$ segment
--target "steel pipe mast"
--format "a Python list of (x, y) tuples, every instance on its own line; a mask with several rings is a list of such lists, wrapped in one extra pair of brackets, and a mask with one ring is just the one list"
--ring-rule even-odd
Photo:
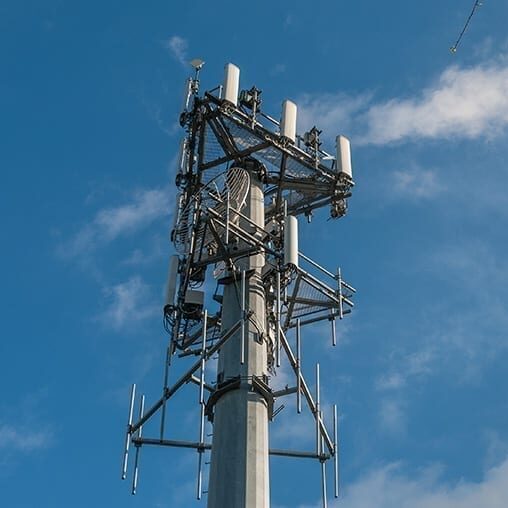
[[(178, 189), (171, 239), (177, 253), (170, 260), (164, 315), (169, 341), (165, 357), (162, 395), (154, 404), (145, 406), (145, 395), (141, 396), (138, 420), (134, 419), (136, 388), (132, 386), (121, 475), (126, 478), (130, 443), (136, 447), (132, 493), (136, 493), (139, 478), (138, 459), (143, 444), (195, 449), (198, 453), (197, 500), (208, 494), (208, 508), (268, 508), (270, 504), (269, 455), (308, 458), (320, 461), (323, 507), (327, 506), (326, 462), (332, 458), (335, 497), (339, 496), (338, 410), (333, 406), (333, 431), (327, 430), (320, 394), (320, 367), (316, 365), (315, 393), (311, 392), (303, 373), (304, 327), (320, 321), (330, 321), (331, 345), (336, 346), (336, 322), (352, 311), (355, 289), (343, 280), (340, 268), (334, 274), (300, 252), (298, 242), (298, 217), (304, 215), (310, 221), (314, 210), (327, 206), (333, 220), (345, 215), (353, 183), (349, 139), (337, 135), (334, 155), (321, 149), (320, 132), (315, 126), (302, 136), (296, 133), (297, 105), (291, 101), (283, 102), (280, 122), (262, 111), (261, 91), (255, 87), (241, 91), (239, 87), (240, 69), (227, 63), (223, 85), (199, 95), (199, 74), (204, 62), (194, 59), (195, 76), (187, 81), (180, 123), (186, 134), (182, 142), (175, 183)], [(269, 449), (269, 424), (286, 405), (275, 408), (277, 400), (294, 396), (296, 413), (302, 413), (302, 399), (315, 420), (316, 450)], [(196, 440), (167, 439), (166, 407), (171, 398), (190, 384), (198, 388), (199, 426)], [(285, 356), (294, 376), (294, 385), (275, 390), (272, 382), (281, 366), (281, 356)], [(143, 427), (159, 413), (159, 437), (146, 437)], [(184, 374), (171, 382), (170, 366), (177, 360), (184, 366)], [(204, 487), (204, 454), (212, 453), (207, 491)], [(213, 295), (202, 290), (213, 281), (217, 287)], [(212, 441), (206, 441), (206, 425), (213, 426)], [(219, 361), (211, 366), (209, 362), (217, 354)]]

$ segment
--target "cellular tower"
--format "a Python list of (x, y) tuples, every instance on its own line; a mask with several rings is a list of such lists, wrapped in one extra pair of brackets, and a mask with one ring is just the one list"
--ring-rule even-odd
[[(355, 289), (342, 278), (341, 270), (329, 271), (299, 251), (298, 225), (304, 216), (310, 223), (314, 210), (327, 206), (332, 220), (344, 216), (353, 185), (349, 139), (338, 134), (333, 154), (322, 150), (321, 131), (314, 127), (302, 135), (297, 134), (297, 105), (288, 99), (283, 102), (279, 121), (262, 109), (262, 92), (258, 88), (240, 89), (240, 68), (230, 63), (225, 66), (224, 83), (200, 95), (199, 74), (204, 62), (192, 60), (195, 75), (187, 80), (180, 124), (184, 130), (175, 182), (178, 190), (171, 239), (177, 253), (170, 258), (163, 320), (170, 339), (165, 357), (162, 396), (152, 405), (146, 408), (144, 395), (139, 398), (139, 416), (135, 417), (136, 385), (132, 386), (121, 478), (126, 478), (130, 444), (135, 446), (132, 493), (137, 493), (140, 449), (147, 445), (188, 448), (197, 451), (196, 497), (201, 500), (206, 491), (208, 508), (268, 508), (270, 504), (269, 455), (316, 459), (321, 468), (323, 506), (327, 507), (326, 463), (333, 462), (333, 495), (339, 496), (339, 454), (337, 405), (333, 406), (332, 415), (324, 415), (321, 403), (319, 365), (315, 365), (315, 382), (311, 388), (302, 370), (302, 345), (305, 341), (305, 328), (320, 321), (329, 322), (331, 345), (336, 346), (336, 323), (351, 311)], [(315, 450), (292, 450), (269, 447), (269, 425), (287, 405), (287, 399), (294, 399), (294, 412), (310, 411), (315, 423)], [(174, 395), (188, 385), (195, 385), (200, 424), (190, 441), (171, 439), (171, 423), (177, 416), (167, 410)], [(293, 381), (282, 389), (273, 387), (283, 359), (290, 370)], [(142, 432), (146, 422), (158, 416), (158, 436), (148, 437)], [(206, 476), (204, 455), (209, 453), (210, 469)], [(172, 376), (176, 362), (182, 375)], [(211, 436), (206, 435), (207, 420), (213, 429)], [(334, 423), (330, 430), (325, 424), (325, 419)]]

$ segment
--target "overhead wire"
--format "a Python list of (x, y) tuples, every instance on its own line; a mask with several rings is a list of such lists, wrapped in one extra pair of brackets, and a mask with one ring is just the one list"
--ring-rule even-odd
[(454, 54), (455, 53), (456, 53), (459, 45), (477, 9), (481, 6), (482, 6), (483, 2), (479, 0), (475, 0), (474, 4), (465, 24), (461, 32), (454, 45), (450, 48), (450, 52)]

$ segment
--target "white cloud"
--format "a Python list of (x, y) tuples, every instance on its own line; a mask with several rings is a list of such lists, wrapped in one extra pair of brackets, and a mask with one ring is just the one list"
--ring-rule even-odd
[(58, 252), (64, 257), (70, 258), (82, 256), (94, 250), (99, 246), (109, 243), (119, 237), (136, 231), (168, 213), (169, 207), (169, 200), (167, 191), (159, 189), (146, 189), (135, 192), (131, 202), (117, 207), (110, 207), (98, 211), (92, 221), (83, 227), (69, 240), (60, 245)]
[(0, 424), (0, 450), (9, 451), (14, 451), (29, 452), (46, 448), (52, 443), (52, 436), (50, 432), (46, 430), (36, 430), (26, 427), (19, 428), (9, 424)]
[(143, 282), (139, 276), (133, 276), (125, 282), (114, 285), (103, 289), (103, 293), (108, 301), (108, 306), (104, 312), (99, 316), (99, 320), (106, 326), (119, 330), (133, 324), (155, 315), (157, 311), (156, 305), (149, 305), (150, 295), (149, 286)]
[(359, 508), (371, 505), (373, 499), (376, 499), (376, 508), (476, 508), (481, 507), (498, 508), (505, 507), (508, 496), (508, 460), (498, 467), (487, 472), (483, 481), (478, 483), (461, 481), (454, 485), (448, 485), (439, 481), (439, 476), (430, 469), (413, 479), (401, 473), (399, 466), (394, 465), (385, 467), (371, 473), (359, 481), (349, 489), (343, 504), (343, 508)]
[(286, 64), (282, 63), (276, 63), (272, 68), (270, 72), (271, 75), (276, 75), (283, 74), (286, 70)]
[(508, 65), (502, 61), (466, 68), (452, 66), (444, 70), (434, 84), (409, 97), (395, 98), (374, 103), (371, 95), (348, 96), (342, 93), (317, 96), (304, 95), (299, 102), (300, 108), (301, 124), (306, 130), (315, 123), (330, 136), (340, 132), (354, 136), (356, 145), (379, 145), (420, 139), (491, 138), (504, 132), (508, 124)]
[(405, 358), (406, 366), (406, 372), (408, 376), (416, 376), (425, 374), (429, 374), (431, 371), (431, 364), (435, 357), (434, 349), (426, 347), (410, 354)]
[[(451, 289), (450, 297), (455, 307), (442, 309), (444, 317), (438, 324), (435, 334), (441, 351), (457, 361), (461, 358), (466, 368), (464, 374), (475, 374), (490, 359), (507, 350), (506, 331), (508, 324), (508, 316), (506, 312), (506, 286), (508, 282), (508, 264), (503, 250), (496, 243), (490, 244), (474, 238), (460, 244), (454, 243), (437, 250), (429, 260), (431, 269), (435, 272), (438, 279), (444, 279)], [(464, 313), (461, 305), (470, 305), (476, 312)]]
[(483, 440), (486, 445), (486, 451), (484, 461), (485, 465), (490, 468), (501, 463), (504, 458), (508, 456), (508, 443), (497, 431), (490, 429), (483, 432)]
[(392, 371), (386, 374), (382, 374), (375, 382), (375, 388), (380, 391), (384, 391), (397, 390), (405, 387), (411, 378), (420, 378), (432, 374), (435, 358), (435, 352), (433, 347), (427, 345), (414, 352), (408, 354), (396, 353), (392, 353), (391, 363), (397, 366)]
[(308, 130), (315, 125), (321, 130), (323, 130), (323, 135), (333, 137), (337, 134), (342, 133), (348, 135), (352, 132), (355, 118), (367, 107), (372, 98), (371, 94), (360, 95), (355, 97), (349, 96), (343, 93), (329, 94), (316, 95), (306, 94), (297, 99), (298, 109), (298, 128), (300, 132)]
[[(502, 249), (495, 243), (484, 242), (479, 239), (471, 239), (458, 243), (453, 237), (448, 245), (432, 246), (430, 251), (422, 252), (422, 258), (417, 263), (419, 269), (429, 273), (433, 289), (442, 287), (446, 294), (446, 298), (429, 298), (419, 314), (415, 314), (411, 328), (405, 331), (397, 344), (387, 357), (383, 371), (374, 381), (374, 388), (386, 397), (400, 397), (402, 391), (427, 382), (433, 376), (444, 376), (452, 383), (476, 383), (481, 380), (489, 365), (507, 352), (506, 330), (508, 326), (508, 316), (506, 312), (506, 287), (508, 283), (508, 265)], [(465, 308), (474, 309), (474, 312), (464, 312)]]
[(296, 378), (293, 370), (283, 350), (281, 352), (281, 363), (280, 367), (277, 367), (275, 375), (271, 376), (270, 380), (270, 384), (271, 388), (275, 391), (283, 389), (289, 386), (296, 386)]
[[(302, 414), (296, 413), (296, 393), (276, 399), (275, 409), (284, 404), (285, 408), (276, 417), (270, 429), (270, 438), (272, 443), (275, 448), (283, 446), (293, 446), (300, 447), (308, 445), (314, 437), (314, 424), (304, 396), (302, 394)], [(295, 375), (283, 351), (281, 354), (281, 365), (277, 370), (277, 374), (271, 378), (270, 382), (271, 388), (275, 391), (290, 387), (296, 386), (296, 380)]]
[(398, 372), (382, 375), (376, 380), (375, 385), (377, 390), (385, 390), (398, 389), (404, 387), (406, 384), (407, 380), (405, 376)]
[[(330, 508), (363, 508), (367, 507), (386, 508), (505, 508), (508, 497), (508, 459), (498, 466), (488, 470), (481, 481), (475, 482), (462, 479), (453, 483), (444, 481), (441, 477), (443, 468), (437, 465), (422, 470), (412, 477), (403, 472), (401, 464), (391, 464), (371, 471), (360, 478), (354, 484), (344, 486), (344, 495), (341, 499), (329, 501)], [(320, 502), (315, 507), (321, 506)]]
[[(119, 238), (134, 234), (143, 229), (164, 216), (169, 219), (170, 192), (166, 189), (143, 189), (134, 193), (130, 201), (119, 206), (104, 208), (98, 211), (93, 218), (72, 236), (57, 247), (57, 254), (63, 258), (75, 261), (91, 272), (101, 285), (105, 310), (95, 315), (94, 320), (102, 323), (105, 327), (119, 330), (156, 315), (158, 309), (153, 300), (149, 286), (137, 275), (133, 275), (124, 282), (111, 284), (96, 266), (97, 249), (106, 247)], [(137, 249), (125, 258), (122, 264), (128, 266), (150, 263), (162, 255), (162, 245), (159, 237), (155, 237), (148, 249)]]
[(431, 138), (472, 138), (493, 136), (506, 127), (508, 123), (508, 67), (491, 65), (463, 69), (453, 66), (443, 72), (435, 85), (422, 91), (418, 96), (406, 99), (394, 99), (370, 107), (366, 114), (367, 132), (365, 136), (365, 143), (382, 144), (406, 139)]
[(140, 249), (134, 249), (130, 255), (123, 261), (123, 264), (128, 265), (144, 265), (149, 264), (158, 259), (162, 257), (166, 253), (159, 244), (155, 244), (154, 241), (154, 246), (146, 251), (146, 252)]
[(178, 119), (171, 119), (171, 115), (168, 115), (167, 113), (160, 104), (154, 103), (152, 98), (148, 98), (143, 94), (141, 97), (142, 102), (148, 115), (155, 123), (162, 132), (170, 137), (174, 136), (176, 133), (180, 132), (181, 128)]
[(409, 170), (397, 170), (392, 173), (393, 185), (393, 190), (400, 196), (416, 199), (433, 198), (443, 190), (443, 186), (439, 182), (435, 171), (429, 170), (411, 169)]
[(485, 291), (482, 297), (492, 293), (493, 287), (485, 284), (485, 281), (498, 281), (502, 286), (503, 291), (508, 279), (508, 263), (504, 255), (504, 251), (498, 252), (496, 243), (492, 245), (478, 239), (471, 238), (460, 243), (454, 242), (443, 246), (435, 251), (434, 255), (430, 258), (431, 268), (439, 273), (443, 273), (443, 268), (454, 283), (478, 294), (478, 291)]
[(315, 437), (315, 422), (306, 404), (305, 400), (302, 400), (302, 414), (296, 413), (295, 399), (292, 397), (286, 397), (284, 401), (285, 408), (275, 419), (270, 428), (270, 440), (271, 444), (274, 448), (287, 447), (298, 449), (307, 449), (314, 443)]
[(101, 210), (95, 217), (94, 224), (106, 240), (112, 240), (127, 232), (133, 231), (166, 213), (168, 205), (167, 200), (167, 195), (164, 191), (155, 189), (141, 191), (136, 194), (133, 202), (119, 207)]
[(406, 432), (407, 417), (404, 405), (400, 400), (392, 399), (385, 399), (381, 401), (379, 413), (379, 420), (381, 428), (388, 433), (399, 436)]
[(167, 40), (163, 44), (165, 48), (169, 50), (173, 57), (179, 62), (186, 67), (188, 66), (188, 59), (187, 54), (188, 44), (187, 40), (177, 35), (173, 35)]

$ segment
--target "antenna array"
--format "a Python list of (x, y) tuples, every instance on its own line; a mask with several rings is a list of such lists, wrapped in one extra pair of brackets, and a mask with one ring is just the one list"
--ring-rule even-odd
[[(195, 77), (187, 81), (180, 123), (187, 135), (182, 139), (176, 182), (179, 191), (171, 236), (177, 253), (170, 261), (163, 323), (169, 335), (162, 396), (146, 410), (144, 395), (141, 399), (138, 419), (134, 420), (136, 387), (132, 386), (121, 478), (126, 478), (130, 443), (136, 447), (132, 493), (137, 491), (139, 454), (143, 444), (196, 449), (198, 455), (197, 500), (203, 496), (203, 454), (211, 450), (211, 465), (208, 490), (208, 507), (269, 507), (268, 455), (314, 458), (321, 464), (323, 506), (327, 507), (326, 462), (332, 460), (334, 468), (334, 496), (339, 496), (338, 406), (333, 406), (333, 430), (327, 429), (321, 400), (319, 363), (315, 371), (315, 392), (311, 391), (303, 373), (302, 346), (305, 326), (322, 321), (330, 322), (331, 344), (336, 345), (336, 322), (352, 311), (355, 289), (342, 278), (340, 268), (333, 274), (298, 250), (298, 216), (305, 215), (310, 223), (313, 211), (328, 205), (331, 219), (344, 216), (353, 185), (349, 140), (337, 135), (335, 156), (321, 149), (320, 131), (315, 127), (301, 137), (296, 131), (297, 105), (284, 100), (280, 123), (262, 110), (261, 89), (239, 90), (239, 69), (231, 63), (226, 66), (224, 84), (199, 96), (199, 72), (204, 62), (197, 60)], [(305, 404), (315, 421), (316, 446), (313, 452), (268, 448), (268, 425), (285, 406), (275, 407), (276, 401), (295, 394), (295, 411), (300, 414)], [(166, 407), (173, 396), (189, 383), (197, 385), (200, 420), (197, 440), (183, 441), (166, 438)], [(294, 385), (278, 390), (271, 388), (284, 354), (294, 376)], [(156, 413), (160, 415), (159, 435), (154, 438), (145, 437), (143, 427)], [(174, 361), (192, 361), (183, 375), (170, 383), (170, 369)], [(203, 286), (212, 279), (216, 284), (215, 294), (206, 296)], [(205, 438), (206, 419), (213, 424), (213, 437), (210, 443)], [(210, 373), (209, 360), (218, 355), (217, 372)]]

